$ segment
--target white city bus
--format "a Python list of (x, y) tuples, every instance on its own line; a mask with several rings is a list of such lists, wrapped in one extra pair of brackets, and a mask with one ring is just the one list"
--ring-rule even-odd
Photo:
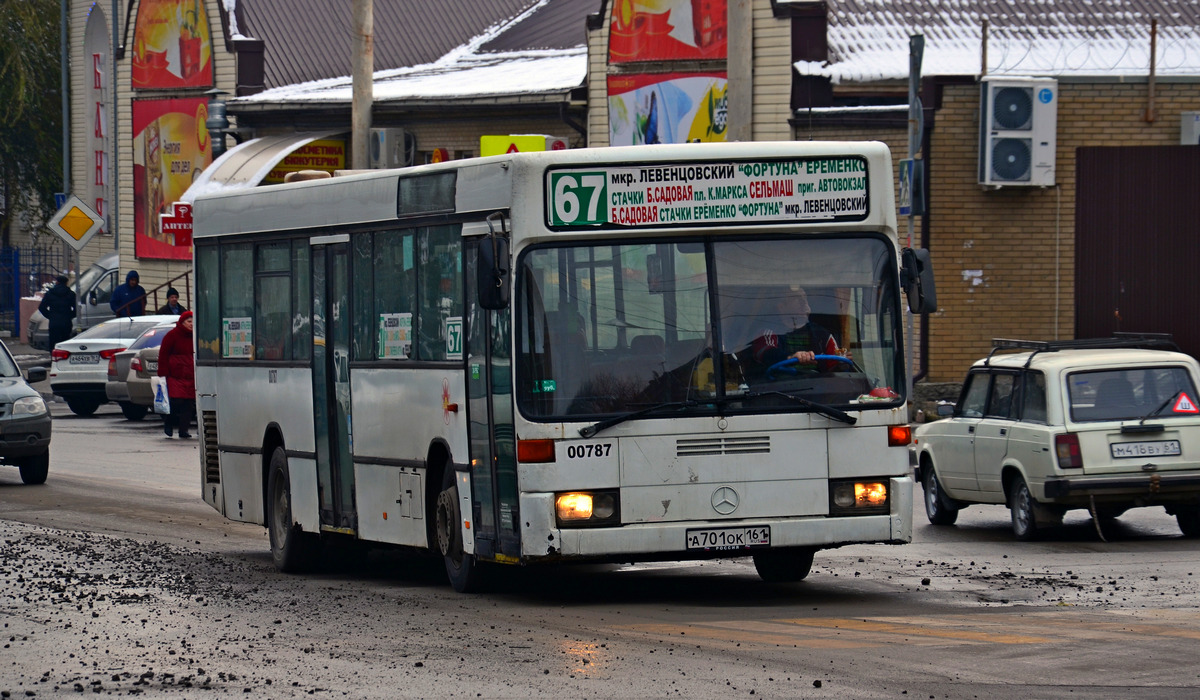
[[(229, 519), (266, 525), (275, 562), (281, 570), (304, 570), (329, 547), (355, 540), (423, 548), (442, 554), (454, 589), (472, 590), (491, 564), (579, 561), (644, 561), (749, 556), (767, 581), (799, 580), (808, 575), (816, 550), (858, 543), (910, 542), (912, 504), (901, 288), (916, 313), (930, 309), (933, 293), (927, 255), (898, 246), (890, 154), (880, 143), (788, 142), (672, 145), (524, 153), (365, 173), (202, 196), (195, 201), (197, 379), (204, 499)], [(822, 342), (813, 361), (782, 360), (766, 351), (794, 347), (790, 329), (805, 322), (781, 300), (806, 294), (811, 312), (808, 337)]]

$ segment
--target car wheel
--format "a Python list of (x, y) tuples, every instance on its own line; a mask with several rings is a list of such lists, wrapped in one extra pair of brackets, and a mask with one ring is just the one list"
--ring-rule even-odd
[(792, 549), (771, 550), (753, 555), (754, 566), (758, 574), (763, 581), (771, 583), (781, 583), (798, 582), (807, 577), (811, 570), (816, 548), (796, 548)]
[(68, 407), (75, 415), (83, 417), (90, 416), (95, 413), (101, 403), (91, 399), (72, 398), (67, 400)]
[(282, 447), (277, 447), (272, 455), (269, 467), (268, 488), (269, 499), (268, 528), (272, 557), (277, 570), (288, 573), (308, 571), (315, 565), (320, 545), (317, 535), (304, 532), (295, 524), (291, 507), (290, 478), (286, 454)]
[(461, 519), (455, 471), (448, 464), (443, 473), (442, 486), (436, 502), (436, 532), (438, 544), (443, 557), (448, 578), (453, 588), (460, 593), (472, 592), (478, 589), (482, 581), (474, 555), (464, 552), (461, 531)]
[(143, 406), (129, 402), (120, 402), (120, 406), (123, 414), (126, 419), (132, 421), (140, 421), (144, 419), (148, 412), (148, 407)]
[(1017, 539), (1021, 541), (1031, 541), (1037, 539), (1039, 533), (1036, 521), (1035, 509), (1036, 503), (1024, 479), (1018, 476), (1012, 485), (1009, 501), (1011, 512), (1013, 530)]
[(958, 515), (958, 509), (952, 506), (943, 492), (932, 465), (927, 465), (923, 471), (923, 485), (925, 508), (929, 523), (936, 525), (952, 525), (956, 522)]
[(1200, 507), (1196, 506), (1184, 506), (1176, 509), (1175, 516), (1179, 527), (1184, 536), (1188, 538), (1196, 538), (1200, 537)]
[(19, 462), (19, 468), (22, 481), (24, 484), (31, 485), (43, 484), (47, 480), (49, 463), (49, 451), (41, 454), (22, 458)]

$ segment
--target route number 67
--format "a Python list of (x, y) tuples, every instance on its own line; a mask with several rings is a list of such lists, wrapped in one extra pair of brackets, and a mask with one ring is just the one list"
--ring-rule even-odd
[(606, 190), (604, 173), (573, 172), (568, 174), (551, 174), (551, 225), (581, 225), (607, 223), (607, 219), (604, 204)]

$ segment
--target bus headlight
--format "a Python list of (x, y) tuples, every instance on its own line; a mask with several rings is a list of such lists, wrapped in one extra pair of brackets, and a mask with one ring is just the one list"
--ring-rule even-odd
[(854, 515), (884, 513), (889, 512), (888, 485), (887, 481), (854, 480), (840, 480), (830, 482), (830, 515)]
[(597, 491), (595, 492), (571, 492), (556, 494), (555, 509), (559, 527), (581, 527), (611, 525), (619, 523), (617, 491)]

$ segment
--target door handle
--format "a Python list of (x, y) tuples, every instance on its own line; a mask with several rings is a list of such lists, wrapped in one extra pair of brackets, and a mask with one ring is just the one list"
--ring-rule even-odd
[(970, 433), (974, 433), (975, 431), (975, 425), (974, 427), (973, 425), (968, 427), (968, 432)]

